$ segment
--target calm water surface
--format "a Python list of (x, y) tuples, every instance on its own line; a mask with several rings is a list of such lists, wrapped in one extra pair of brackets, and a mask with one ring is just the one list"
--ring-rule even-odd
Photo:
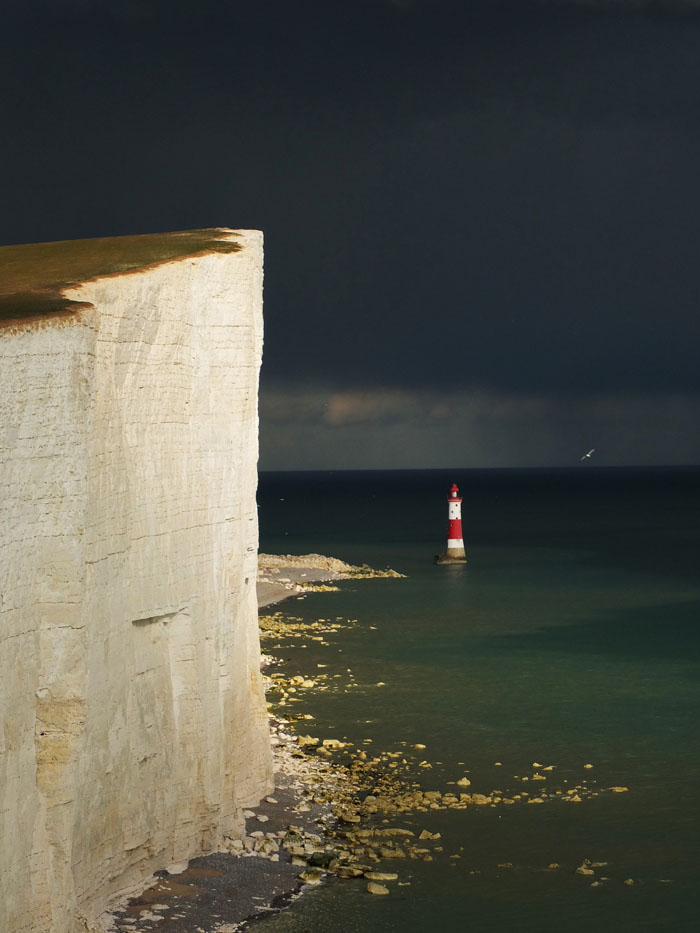
[[(697, 924), (700, 835), (698, 796), (700, 696), (700, 469), (609, 471), (583, 468), (570, 471), (503, 471), (262, 474), (259, 493), (262, 550), (278, 553), (317, 552), (401, 571), (408, 579), (346, 582), (340, 594), (318, 594), (283, 604), (284, 612), (310, 620), (342, 616), (358, 622), (329, 638), (330, 648), (311, 643), (284, 651), (288, 672), (313, 674), (320, 662), (347, 681), (350, 668), (360, 687), (317, 694), (294, 708), (316, 716), (314, 734), (343, 737), (376, 750), (407, 750), (416, 742), (428, 746), (418, 754), (434, 765), (414, 772), (425, 788), (440, 790), (467, 772), (475, 792), (521, 793), (534, 762), (557, 766), (546, 781), (550, 790), (585, 781), (596, 791), (623, 784), (629, 793), (603, 793), (577, 804), (562, 802), (417, 814), (405, 824), (441, 833), (444, 851), (432, 862), (402, 861), (398, 874), (411, 886), (392, 885), (389, 897), (368, 896), (362, 882), (329, 882), (257, 925), (261, 931), (407, 931), (475, 929), (481, 931), (694, 930)], [(446, 543), (446, 493), (454, 480), (461, 487), (467, 567), (435, 567), (431, 559)], [(574, 871), (584, 858), (608, 863), (596, 873), (610, 878), (597, 888)]]

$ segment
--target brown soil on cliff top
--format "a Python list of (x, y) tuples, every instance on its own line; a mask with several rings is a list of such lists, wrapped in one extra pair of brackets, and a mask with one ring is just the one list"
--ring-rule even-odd
[(64, 298), (63, 290), (94, 278), (136, 271), (186, 256), (237, 252), (243, 247), (237, 242), (219, 238), (228, 231), (225, 227), (169, 233), (101, 238), (0, 247), (0, 328), (35, 321), (44, 322), (65, 319), (75, 314), (87, 305)]

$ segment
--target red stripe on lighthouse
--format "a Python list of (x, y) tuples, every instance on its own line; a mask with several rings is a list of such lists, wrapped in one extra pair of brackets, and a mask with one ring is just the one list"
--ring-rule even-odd
[(461, 518), (456, 518), (454, 519), (449, 519), (448, 526), (448, 540), (457, 539), (463, 539)]

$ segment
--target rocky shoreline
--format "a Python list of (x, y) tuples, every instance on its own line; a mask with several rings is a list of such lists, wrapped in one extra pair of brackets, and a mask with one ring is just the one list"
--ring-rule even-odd
[(366, 565), (358, 566), (350, 564), (339, 559), (316, 554), (296, 555), (278, 555), (258, 554), (257, 605), (261, 609), (279, 602), (292, 596), (302, 596), (312, 592), (339, 591), (337, 586), (327, 585), (328, 581), (377, 578), (397, 578), (403, 576), (392, 569), (377, 570)]
[[(558, 803), (575, 805), (605, 792), (624, 793), (627, 787), (598, 788), (590, 764), (584, 765), (585, 779), (557, 782), (554, 764), (532, 762), (532, 773), (514, 777), (515, 788), (473, 790), (466, 774), (455, 774), (445, 790), (425, 789), (432, 763), (424, 758), (426, 746), (397, 741), (393, 750), (373, 750), (369, 738), (359, 745), (335, 737), (315, 734), (313, 715), (296, 711), (306, 695), (359, 686), (349, 670), (345, 682), (319, 664), (314, 672), (284, 673), (280, 653), (295, 644), (301, 647), (308, 641), (327, 647), (358, 621), (340, 617), (308, 621), (279, 611), (259, 616), (275, 775), (275, 791), (246, 813), (246, 833), (240, 838), (227, 838), (221, 852), (191, 861), (186, 871), (173, 877), (163, 873), (147, 891), (110, 915), (108, 930), (133, 933), (232, 933), (285, 906), (306, 888), (332, 878), (364, 885), (368, 896), (388, 895), (393, 887), (410, 885), (410, 861), (444, 859), (447, 868), (463, 857), (461, 851), (444, 851), (440, 834), (430, 829), (430, 814), (436, 811)], [(400, 577), (393, 571), (374, 571), (316, 555), (262, 558), (260, 583), (282, 588), (287, 596), (302, 598), (322, 581), (368, 577)], [(584, 860), (575, 870), (596, 885), (609, 879), (600, 871), (605, 864)], [(557, 871), (560, 866), (553, 862), (540, 870)], [(278, 591), (266, 606), (280, 599)]]
[[(378, 893), (384, 893), (382, 878), (390, 873), (377, 873), (375, 864), (355, 867), (356, 855), (337, 846), (346, 834), (342, 827), (361, 822), (355, 810), (357, 788), (348, 768), (329, 759), (345, 745), (334, 740), (318, 740), (295, 733), (294, 717), (284, 718), (270, 711), (270, 729), (276, 789), (253, 810), (245, 811), (246, 831), (243, 837), (226, 839), (220, 852), (191, 860), (186, 870), (176, 875), (160, 872), (147, 889), (104, 914), (96, 926), (85, 926), (95, 933), (152, 933), (232, 933), (269, 912), (284, 907), (308, 885), (318, 884), (329, 872), (348, 878), (365, 876)], [(377, 571), (367, 565), (355, 566), (334, 558), (315, 554), (298, 556), (259, 555), (258, 604), (261, 609), (292, 596), (303, 598), (307, 593), (339, 590), (328, 581), (402, 576), (392, 570)], [(267, 706), (284, 706), (291, 692), (317, 686), (309, 677), (295, 676), (288, 685), (276, 674), (266, 675), (266, 688), (272, 696), (281, 690), (283, 694)], [(300, 635), (300, 623), (287, 624), (281, 614), (260, 617), (262, 641)], [(337, 631), (339, 624), (309, 623), (314, 630)], [(277, 664), (277, 657), (262, 654), (263, 671)], [(374, 863), (379, 859), (374, 855), (368, 860)]]

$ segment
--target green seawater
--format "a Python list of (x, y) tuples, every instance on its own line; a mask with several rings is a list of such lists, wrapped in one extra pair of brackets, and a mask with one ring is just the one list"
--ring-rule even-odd
[[(700, 530), (700, 470), (604, 471), (565, 471), (262, 475), (260, 490), (261, 549), (278, 553), (315, 551), (406, 573), (406, 580), (345, 581), (340, 593), (316, 594), (283, 603), (282, 611), (308, 621), (339, 618), (357, 620), (327, 638), (328, 647), (306, 639), (284, 650), (281, 670), (313, 676), (321, 663), (332, 687), (294, 704), (293, 712), (314, 714), (313, 735), (344, 737), (369, 751), (400, 751), (409, 763), (407, 774), (428, 789), (460, 791), (449, 783), (467, 775), (471, 792), (536, 795), (546, 787), (546, 802), (411, 814), (397, 824), (442, 834), (433, 862), (394, 860), (384, 868), (400, 872), (387, 897), (370, 896), (362, 881), (328, 881), (257, 924), (262, 931), (475, 930), (483, 931), (694, 930), (697, 924), (700, 835), (698, 796), (700, 696)], [(467, 566), (434, 566), (431, 559), (444, 543), (447, 490), (454, 479), (461, 487)], [(586, 789), (581, 803), (563, 802), (554, 791), (578, 785)], [(589, 878), (574, 871), (584, 859), (606, 863)], [(548, 776), (544, 782), (521, 781), (535, 772)], [(611, 786), (628, 786), (626, 794), (609, 792)]]

